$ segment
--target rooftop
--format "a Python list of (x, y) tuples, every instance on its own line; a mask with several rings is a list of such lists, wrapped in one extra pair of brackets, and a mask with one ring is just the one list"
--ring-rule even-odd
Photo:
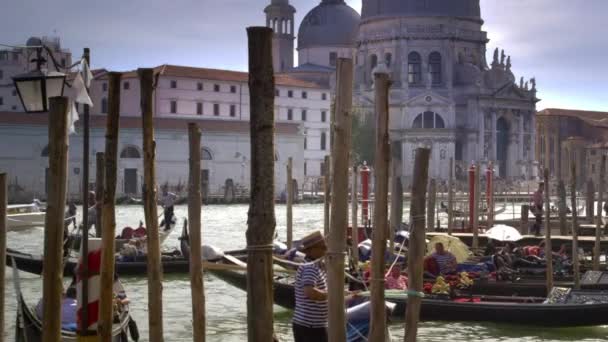
[(608, 128), (608, 112), (590, 111), (570, 109), (548, 108), (537, 113), (537, 116), (560, 116), (565, 117), (576, 118), (586, 122), (587, 124), (598, 127)]

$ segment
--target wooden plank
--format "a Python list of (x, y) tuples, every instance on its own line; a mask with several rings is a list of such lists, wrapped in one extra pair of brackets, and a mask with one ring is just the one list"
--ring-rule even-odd
[(351, 147), (353, 76), (353, 64), (352, 59), (338, 58), (335, 103), (332, 124), (333, 137), (332, 148), (331, 207), (330, 212), (331, 232), (328, 238), (328, 252), (326, 257), (327, 277), (328, 311), (328, 335), (330, 341), (346, 341), (346, 325), (344, 293), (344, 279), (346, 240), (346, 235), (348, 224), (348, 170)]
[(48, 136), (49, 140), (49, 181), (44, 236), (44, 258), (45, 266), (43, 270), (43, 331), (42, 342), (61, 342), (61, 329), (63, 282), (63, 243), (64, 217), (67, 187), (68, 149), (68, 107), (69, 102), (66, 97), (52, 97), (50, 101), (49, 124)]

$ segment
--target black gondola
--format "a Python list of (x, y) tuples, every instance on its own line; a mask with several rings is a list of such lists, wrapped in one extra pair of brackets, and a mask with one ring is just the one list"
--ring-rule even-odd
[[(429, 321), (481, 321), (542, 326), (555, 326), (564, 327), (602, 325), (608, 324), (608, 303), (592, 304), (543, 304), (542, 300), (546, 298), (530, 297), (504, 297), (474, 296), (462, 302), (457, 302), (449, 300), (424, 298), (421, 310), (421, 319)], [(287, 279), (274, 279), (274, 303), (289, 309), (295, 308), (294, 287)], [(246, 291), (247, 287), (246, 273), (232, 270), (214, 269), (208, 270), (219, 278), (240, 289)], [(393, 318), (400, 319), (404, 318), (407, 299), (401, 298), (386, 299), (398, 305), (393, 312)], [(592, 296), (598, 293), (590, 290), (580, 294)], [(608, 295), (603, 291), (602, 296)]]

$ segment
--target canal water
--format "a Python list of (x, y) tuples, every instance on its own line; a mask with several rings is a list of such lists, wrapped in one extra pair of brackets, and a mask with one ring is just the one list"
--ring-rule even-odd
[[(502, 324), (452, 323), (422, 322), (419, 329), (419, 341), (608, 341), (608, 326), (569, 329), (561, 328), (556, 329), (515, 326)], [(246, 293), (209, 275), (205, 275), (207, 326), (208, 341), (237, 342), (246, 341)], [(217, 205), (202, 207), (203, 242), (227, 250), (246, 247), (245, 235), (248, 205)], [(191, 341), (191, 304), (189, 279), (187, 275), (167, 275), (164, 279), (163, 306), (165, 341)], [(130, 277), (122, 279), (132, 303), (131, 307), (132, 313), (138, 324), (143, 341), (147, 341), (147, 286), (145, 278)], [(294, 206), (294, 234), (297, 238), (314, 229), (322, 229), (323, 215), (323, 205), (302, 205)], [(43, 228), (36, 228), (25, 231), (8, 233), (8, 246), (27, 252), (41, 254), (43, 243)], [(6, 303), (7, 341), (13, 341), (16, 304), (10, 267), (7, 271), (6, 287), (7, 291)], [(118, 206), (117, 211), (117, 227), (136, 226), (143, 218), (143, 208), (139, 206)], [(26, 297), (32, 306), (42, 294), (42, 278), (21, 272), (21, 286)], [(291, 311), (275, 306), (275, 329), (281, 341), (292, 341), (291, 328)], [(285, 206), (276, 205), (277, 229), (279, 237), (285, 238)], [(403, 340), (404, 322), (392, 322), (390, 329), (394, 341)], [(177, 228), (165, 243), (165, 248), (177, 247), (180, 232)], [(176, 206), (176, 215), (181, 218), (187, 217), (187, 206)], [(509, 210), (502, 215), (513, 215)]]

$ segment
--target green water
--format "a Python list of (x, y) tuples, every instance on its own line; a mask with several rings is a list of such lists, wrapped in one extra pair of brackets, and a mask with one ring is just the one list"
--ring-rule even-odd
[[(496, 324), (423, 322), (419, 328), (419, 341), (604, 341), (608, 340), (608, 326), (570, 329), (541, 328)], [(208, 341), (236, 342), (246, 341), (246, 294), (209, 275), (204, 276), (207, 303)], [(202, 209), (204, 242), (227, 250), (244, 247), (248, 205), (232, 205), (228, 206), (207, 206)], [(179, 276), (169, 275), (165, 277), (163, 297), (165, 341), (192, 341), (191, 328), (191, 304), (189, 279), (187, 275)], [(122, 279), (132, 303), (131, 311), (139, 326), (143, 342), (147, 340), (147, 283), (145, 278), (131, 278)], [(297, 205), (294, 209), (294, 233), (296, 238), (313, 229), (322, 229), (322, 205)], [(24, 251), (38, 254), (42, 254), (43, 228), (37, 228), (22, 232), (8, 232), (8, 246)], [(6, 321), (7, 341), (13, 341), (16, 304), (12, 282), (12, 271), (7, 269)], [(290, 328), (291, 312), (275, 306), (275, 329), (281, 341), (292, 341)], [(136, 206), (119, 206), (117, 210), (117, 226), (136, 225), (143, 217), (143, 208)], [(42, 282), (40, 277), (21, 272), (21, 280), (23, 291), (32, 304), (41, 296)], [(277, 217), (278, 236), (285, 237), (285, 207), (280, 205), (276, 207)], [(402, 322), (393, 322), (390, 329), (394, 340), (402, 340), (404, 327)], [(164, 247), (177, 247), (179, 231), (174, 231)], [(175, 212), (180, 218), (187, 217), (187, 206), (177, 206)], [(503, 215), (512, 215), (508, 211)]]

